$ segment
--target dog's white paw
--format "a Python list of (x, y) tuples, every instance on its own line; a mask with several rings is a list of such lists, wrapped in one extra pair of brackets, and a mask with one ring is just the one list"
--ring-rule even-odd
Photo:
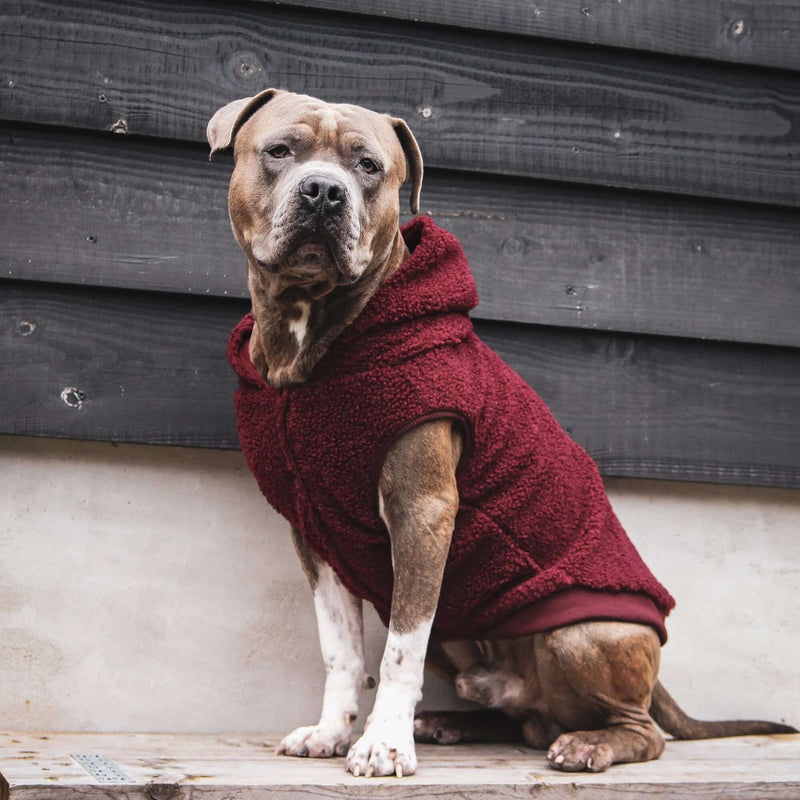
[(349, 728), (333, 728), (320, 725), (311, 725), (297, 728), (283, 739), (277, 749), (277, 754), (304, 757), (325, 758), (338, 755), (342, 756), (346, 754), (350, 745), (350, 733)]
[(357, 777), (362, 776), (366, 777), (395, 775), (399, 777), (414, 774), (417, 767), (417, 762), (412, 732), (394, 730), (390, 727), (369, 726), (362, 736), (350, 749), (347, 756), (347, 770)]

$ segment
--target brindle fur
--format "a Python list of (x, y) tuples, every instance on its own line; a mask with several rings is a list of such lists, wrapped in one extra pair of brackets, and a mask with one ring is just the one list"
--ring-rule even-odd
[[(412, 174), (412, 210), (416, 211), (423, 163), (413, 136), (404, 122), (353, 106), (329, 105), (312, 98), (269, 90), (222, 108), (209, 123), (208, 136), (213, 152), (233, 145), (236, 164), (230, 186), (229, 205), (234, 235), (247, 256), (248, 280), (256, 323), (251, 340), (251, 360), (273, 387), (302, 383), (338, 333), (356, 317), (377, 289), (409, 256), (398, 228), (399, 211), (398, 188)], [(453, 679), (459, 695), (487, 706), (489, 711), (423, 713), (418, 716), (414, 730), (418, 739), (441, 742), (524, 739), (532, 747), (547, 749), (548, 763), (560, 769), (601, 771), (616, 762), (657, 759), (665, 744), (653, 721), (678, 738), (795, 731), (787, 726), (758, 722), (701, 723), (686, 716), (657, 681), (661, 643), (651, 627), (623, 622), (588, 622), (513, 640), (430, 644), (428, 665)], [(395, 573), (390, 630), (411, 631), (434, 614), (458, 504), (455, 473), (461, 453), (461, 431), (450, 420), (428, 421), (400, 437), (388, 451), (378, 482), (383, 515), (390, 535)], [(381, 183), (358, 179), (351, 202), (359, 204), (359, 219), (344, 236), (330, 226), (320, 233), (328, 249), (317, 243), (302, 249), (303, 236), (285, 237), (281, 257), (273, 264), (268, 256), (276, 203), (287, 201), (299, 216), (294, 227), (305, 230), (299, 200), (286, 199), (279, 166), (266, 156), (275, 131), (288, 132), (317, 160), (346, 164), (358, 150), (382, 161)], [(313, 589), (318, 579), (319, 561), (295, 530), (294, 541)], [(308, 322), (302, 338), (293, 334), (290, 323), (301, 315), (301, 303), (308, 304)], [(305, 749), (299, 755), (330, 755)]]

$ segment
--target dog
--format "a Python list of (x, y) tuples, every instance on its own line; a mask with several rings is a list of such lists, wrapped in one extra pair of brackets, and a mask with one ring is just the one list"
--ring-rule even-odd
[[(656, 759), (665, 747), (655, 723), (678, 739), (796, 731), (788, 726), (758, 721), (700, 722), (687, 717), (657, 680), (664, 619), (673, 601), (643, 565), (610, 509), (594, 464), (558, 427), (535, 394), (473, 335), (467, 312), (477, 299), (456, 239), (422, 217), (403, 233), (399, 226), (399, 189), (411, 180), (411, 213), (418, 213), (424, 161), (406, 122), (353, 105), (334, 104), (273, 88), (228, 104), (214, 114), (206, 130), (212, 154), (232, 147), (235, 163), (228, 192), (232, 232), (246, 256), (252, 311), (231, 338), (228, 355), (241, 377), (236, 412), (243, 450), (267, 498), (290, 522), (294, 543), (313, 592), (326, 677), (320, 721), (289, 733), (278, 746), (280, 754), (314, 757), (346, 756), (346, 769), (355, 776), (411, 775), (418, 769), (414, 741), (521, 741), (546, 751), (550, 766), (564, 771), (601, 771), (616, 763)], [(350, 744), (361, 689), (375, 684), (364, 670), (361, 600), (372, 601), (389, 629), (374, 706), (361, 737)], [(415, 713), (426, 665), (453, 679), (458, 695), (488, 707), (474, 712)], [(615, 555), (606, 541), (577, 543), (583, 558), (561, 555), (557, 565), (534, 564), (580, 526), (615, 542)], [(523, 545), (506, 535), (528, 511), (518, 492), (535, 487), (539, 527), (522, 531)], [(487, 509), (492, 502), (515, 521), (496, 523)], [(539, 598), (544, 580), (551, 582), (552, 596)], [(443, 387), (444, 376), (459, 384), (457, 392)], [(572, 586), (583, 570), (587, 587)], [(502, 461), (514, 462), (495, 480)], [(454, 359), (466, 352), (470, 367)], [(476, 396), (491, 391), (491, 404)]]

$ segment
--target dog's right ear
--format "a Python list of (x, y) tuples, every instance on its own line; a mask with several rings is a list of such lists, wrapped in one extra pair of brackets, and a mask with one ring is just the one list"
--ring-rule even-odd
[(210, 120), (207, 127), (207, 138), (211, 149), (209, 160), (218, 152), (232, 147), (237, 132), (252, 114), (274, 97), (283, 91), (271, 88), (263, 91), (252, 97), (243, 98), (229, 103), (218, 110)]

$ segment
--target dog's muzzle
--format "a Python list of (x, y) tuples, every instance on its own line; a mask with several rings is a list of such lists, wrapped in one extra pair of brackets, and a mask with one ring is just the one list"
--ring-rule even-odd
[(276, 206), (269, 231), (255, 237), (252, 246), (252, 256), (263, 271), (280, 275), (288, 285), (325, 284), (330, 287), (354, 283), (364, 271), (364, 259), (357, 250), (360, 233), (359, 217), (361, 202), (358, 188), (347, 175), (323, 162), (303, 165), (299, 173), (287, 174), (275, 193), (282, 199)]

